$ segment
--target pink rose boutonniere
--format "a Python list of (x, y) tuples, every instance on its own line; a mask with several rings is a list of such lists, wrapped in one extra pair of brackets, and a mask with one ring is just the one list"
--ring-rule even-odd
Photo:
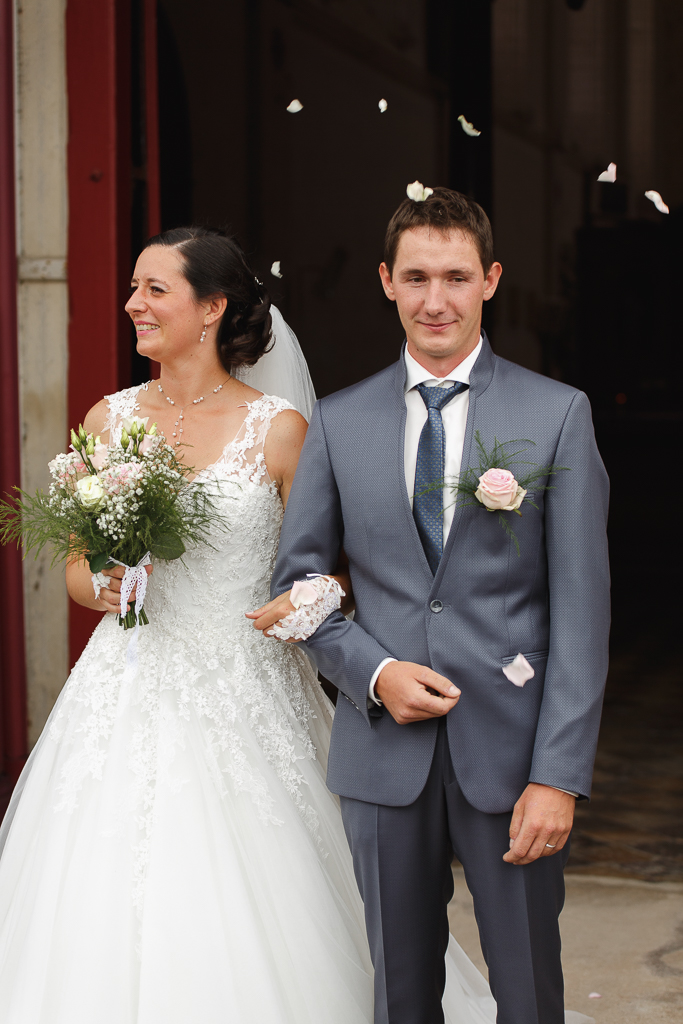
[[(551, 489), (551, 485), (540, 481), (568, 468), (552, 464), (543, 466), (520, 459), (536, 443), (527, 439), (499, 442), (496, 437), (491, 451), (487, 451), (478, 430), (475, 434), (475, 443), (479, 458), (478, 469), (470, 468), (460, 475), (458, 481), (452, 486), (457, 496), (462, 494), (468, 499), (462, 504), (478, 504), (488, 511), (497, 513), (501, 525), (520, 554), (518, 540), (505, 513), (522, 514), (521, 507), (525, 501), (535, 508), (538, 507), (529, 495), (529, 488), (533, 483), (535, 491)], [(518, 477), (510, 470), (512, 465), (527, 468), (527, 472)]]
[[(491, 451), (487, 450), (478, 431), (473, 435), (480, 465), (462, 471), (454, 482), (441, 481), (430, 486), (427, 490), (449, 488), (454, 496), (456, 507), (477, 506), (489, 512), (497, 513), (500, 524), (520, 554), (518, 540), (510, 524), (507, 513), (522, 515), (521, 507), (525, 502), (538, 508), (528, 490), (533, 483), (534, 493), (553, 488), (550, 484), (541, 481), (569, 468), (555, 465), (539, 465), (520, 458), (536, 443), (526, 439), (499, 442), (496, 437)], [(526, 470), (523, 474), (517, 467)]]
[(509, 470), (494, 468), (488, 470), (479, 477), (479, 486), (475, 492), (475, 497), (490, 511), (514, 511), (521, 515), (519, 509), (527, 493), (527, 489), (520, 486), (514, 476)]

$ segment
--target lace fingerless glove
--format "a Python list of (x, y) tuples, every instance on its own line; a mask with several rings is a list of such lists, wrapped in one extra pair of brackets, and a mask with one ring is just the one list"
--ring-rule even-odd
[(279, 625), (273, 625), (267, 634), (283, 640), (307, 640), (329, 615), (340, 608), (342, 599), (345, 594), (338, 582), (329, 576), (310, 574), (308, 580), (295, 581), (289, 598), (295, 609), (282, 619)]

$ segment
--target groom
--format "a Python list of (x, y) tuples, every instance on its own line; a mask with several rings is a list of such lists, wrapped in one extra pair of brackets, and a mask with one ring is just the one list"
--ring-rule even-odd
[[(404, 200), (390, 221), (380, 273), (385, 293), (395, 303), (407, 338), (398, 362), (374, 376), (317, 402), (285, 515), (273, 584), (274, 596), (310, 572), (330, 572), (342, 547), (348, 556), (356, 606), (353, 623), (337, 611), (305, 643), (320, 670), (340, 688), (328, 766), (328, 785), (339, 796), (364, 907), (375, 968), (375, 1024), (436, 1024), (441, 1023), (453, 854), (461, 861), (474, 906), (500, 1024), (562, 1024), (564, 1018), (558, 918), (564, 899), (563, 874), (576, 797), (586, 798), (590, 789), (607, 663), (609, 585), (606, 534), (608, 482), (595, 442), (586, 395), (495, 356), (481, 327), (482, 303), (494, 294), (500, 275), (487, 216), (477, 204), (452, 190), (437, 187), (425, 201)], [(437, 484), (479, 464), (474, 439), (477, 430), (485, 447), (523, 437), (534, 444), (520, 459), (568, 468), (547, 480), (553, 489), (531, 488), (521, 514), (502, 512), (518, 538), (519, 554), (497, 515), (478, 503), (463, 506)], [(521, 652), (534, 675), (518, 686), (503, 671)], [(521, 464), (510, 468), (522, 477), (535, 467)]]

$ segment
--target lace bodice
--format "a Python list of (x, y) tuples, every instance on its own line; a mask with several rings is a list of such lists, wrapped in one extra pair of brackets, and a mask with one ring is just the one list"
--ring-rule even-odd
[[(278, 413), (293, 407), (284, 399), (265, 395), (246, 406), (247, 412), (243, 423), (235, 438), (226, 445), (219, 460), (196, 475), (195, 484), (209, 488), (222, 519), (212, 530), (205, 543), (186, 553), (180, 561), (155, 563), (153, 575), (149, 582), (145, 606), (150, 618), (160, 630), (175, 636), (192, 632), (195, 642), (222, 643), (228, 637), (249, 635), (255, 631), (243, 613), (269, 600), (269, 588), (283, 512), (280, 497), (268, 474), (264, 453), (264, 443), (273, 420)], [(108, 397), (109, 413), (106, 425), (113, 443), (120, 439), (123, 419), (137, 413), (140, 388), (131, 388)]]

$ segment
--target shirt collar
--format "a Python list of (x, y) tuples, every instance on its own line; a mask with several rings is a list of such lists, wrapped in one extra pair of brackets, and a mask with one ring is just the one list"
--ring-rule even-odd
[(482, 349), (483, 339), (481, 335), (478, 344), (470, 354), (444, 378), (437, 378), (428, 370), (415, 360), (406, 347), (404, 354), (407, 372), (405, 388), (406, 393), (414, 388), (419, 384), (430, 382), (440, 385), (444, 380), (469, 384), (470, 374)]

